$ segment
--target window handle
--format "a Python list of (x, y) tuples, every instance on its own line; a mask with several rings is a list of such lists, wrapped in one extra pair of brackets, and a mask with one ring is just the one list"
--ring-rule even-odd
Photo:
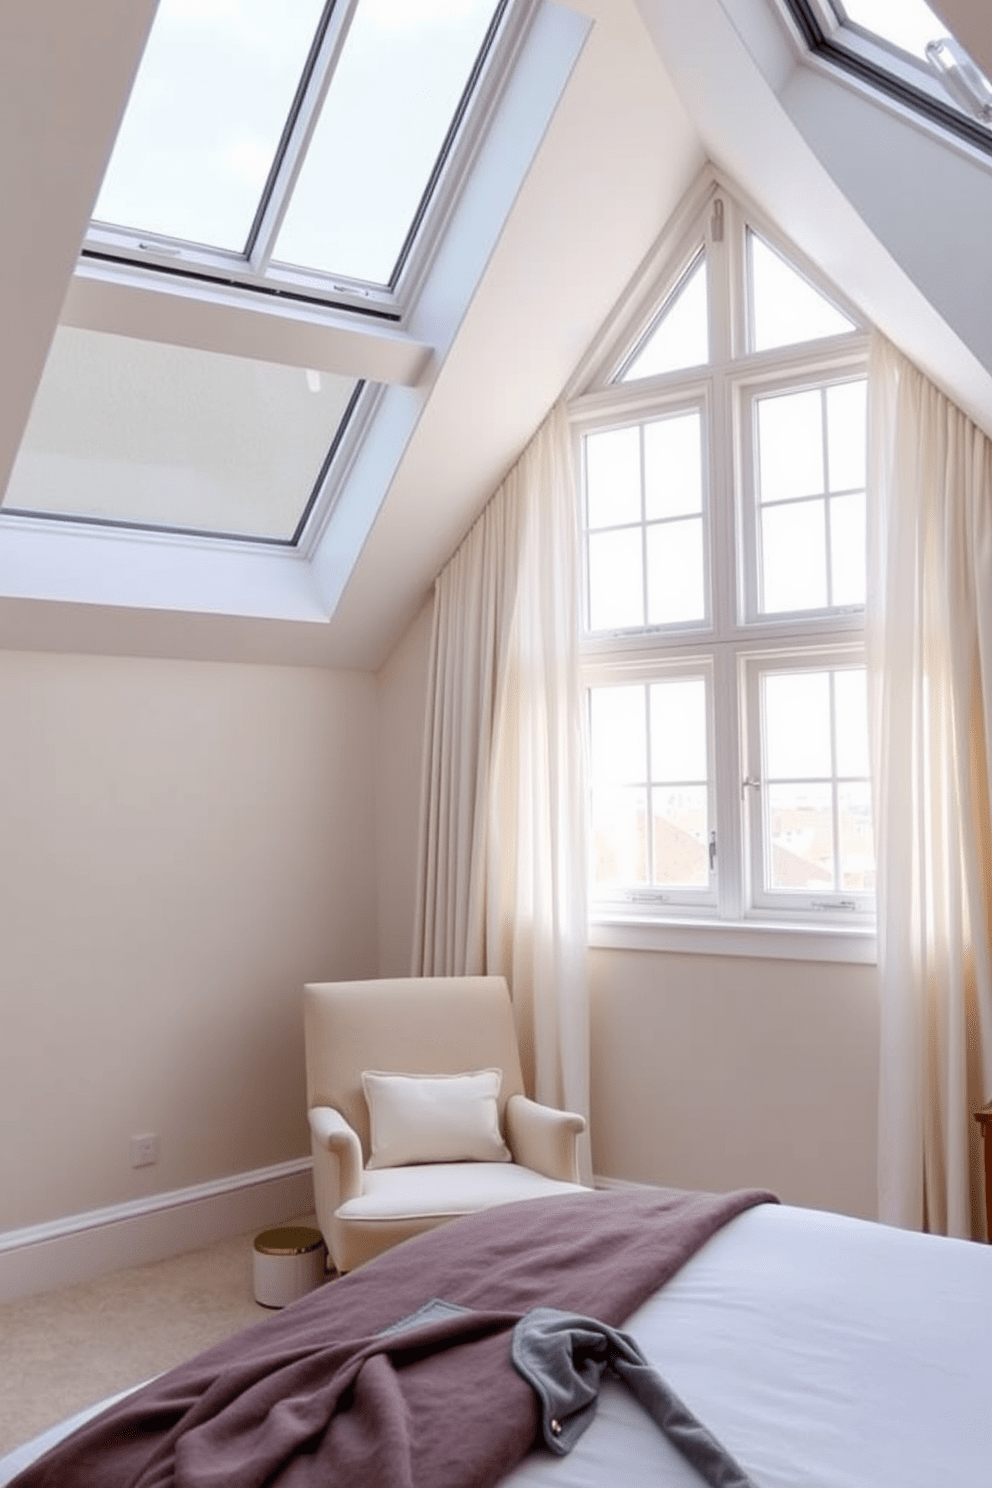
[(712, 874), (715, 866), (717, 848), (716, 843), (716, 833), (715, 830), (710, 833), (709, 842), (709, 870)]
[(747, 776), (743, 778), (741, 785), (741, 796), (743, 800), (745, 790), (748, 788), (759, 790), (761, 787), (761, 782), (760, 778), (755, 778)]

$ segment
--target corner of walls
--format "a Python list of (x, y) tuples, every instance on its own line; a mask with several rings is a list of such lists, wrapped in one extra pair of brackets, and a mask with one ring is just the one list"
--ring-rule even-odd
[(425, 705), (434, 599), (429, 596), (377, 675), (376, 795), (376, 836), (379, 976), (404, 976), (410, 973), (416, 892)]

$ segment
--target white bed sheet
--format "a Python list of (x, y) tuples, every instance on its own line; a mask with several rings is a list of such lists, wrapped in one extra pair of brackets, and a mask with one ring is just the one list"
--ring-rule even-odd
[[(675, 1390), (763, 1488), (955, 1488), (992, 1482), (992, 1434), (987, 1365), (992, 1304), (992, 1247), (916, 1234), (831, 1214), (765, 1204), (742, 1214), (714, 1238), (625, 1325)], [(596, 1420), (564, 1459), (536, 1449), (506, 1481), (507, 1488), (659, 1488), (697, 1488), (700, 1481), (619, 1384), (605, 1382)], [(78, 1423), (78, 1417), (0, 1461), (0, 1487)]]
[[(715, 1237), (626, 1324), (656, 1368), (763, 1488), (967, 1488), (992, 1481), (992, 1413), (989, 1402), (989, 1344), (992, 1319), (992, 1247), (916, 1234), (845, 1217), (766, 1204), (741, 1215)], [(596, 1421), (566, 1459), (535, 1451), (506, 1482), (514, 1488), (640, 1488), (701, 1483), (619, 1385), (606, 1383)]]

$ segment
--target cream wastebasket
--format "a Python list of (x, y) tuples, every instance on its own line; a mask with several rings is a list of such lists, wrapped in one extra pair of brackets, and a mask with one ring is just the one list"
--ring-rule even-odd
[(325, 1279), (325, 1245), (320, 1232), (314, 1228), (299, 1226), (273, 1229), (260, 1233), (255, 1239), (253, 1249), (254, 1279), (254, 1294), (257, 1302), (265, 1307), (279, 1308), (297, 1300), (320, 1285)]

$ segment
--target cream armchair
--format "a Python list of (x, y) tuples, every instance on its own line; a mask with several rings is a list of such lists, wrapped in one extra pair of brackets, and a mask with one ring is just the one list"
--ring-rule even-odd
[(501, 976), (397, 979), (306, 985), (305, 1032), (308, 1112), (312, 1138), (317, 1218), (335, 1267), (345, 1273), (402, 1240), (469, 1212), (517, 1200), (582, 1192), (575, 1151), (585, 1118), (539, 1105), (525, 1096), (509, 993)]

